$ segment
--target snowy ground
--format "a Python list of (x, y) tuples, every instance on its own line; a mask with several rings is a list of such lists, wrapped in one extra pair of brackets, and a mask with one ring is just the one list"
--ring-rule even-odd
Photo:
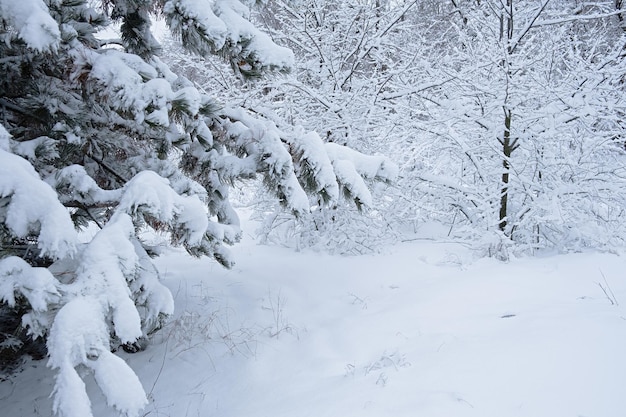
[[(229, 272), (209, 260), (193, 260), (174, 252), (159, 261), (167, 285), (172, 289), (177, 301), (177, 314), (146, 351), (133, 355), (121, 354), (138, 373), (151, 400), (144, 416), (288, 417), (321, 416), (532, 417), (624, 417), (626, 407), (626, 258), (605, 254), (574, 254), (500, 262), (491, 259), (473, 260), (471, 252), (460, 246), (430, 242), (413, 242), (388, 249), (386, 254), (346, 258), (313, 253), (296, 253), (284, 248), (256, 246), (250, 239), (234, 249), (239, 263)], [(32, 362), (23, 372), (0, 384), (0, 415), (8, 417), (51, 416), (52, 373), (43, 362)], [(116, 416), (106, 405), (93, 380), (87, 379), (95, 417)]]

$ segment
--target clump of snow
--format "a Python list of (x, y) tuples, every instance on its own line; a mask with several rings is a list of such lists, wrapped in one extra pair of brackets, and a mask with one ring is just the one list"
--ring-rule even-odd
[(93, 370), (95, 379), (105, 396), (108, 404), (118, 410), (122, 415), (130, 417), (134, 416), (138, 416), (140, 412), (148, 403), (144, 390), (137, 376), (124, 360), (108, 351), (103, 351), (96, 359), (86, 364)]
[(55, 386), (53, 410), (63, 416), (72, 417), (91, 416), (91, 404), (86, 392), (85, 384), (75, 370), (77, 365), (84, 365), (93, 370), (94, 376), (108, 403), (128, 417), (138, 416), (140, 411), (147, 403), (146, 395), (137, 377), (124, 361), (109, 351), (109, 335), (101, 302), (96, 298), (89, 296), (79, 296), (67, 303), (57, 314), (48, 339), (49, 358), (48, 365), (58, 370)]
[(173, 96), (170, 83), (164, 79), (160, 78), (155, 78), (146, 82), (142, 87), (142, 105), (146, 107), (137, 110), (144, 111), (149, 107), (154, 107), (155, 110), (146, 115), (146, 120), (151, 123), (163, 126), (170, 126), (168, 103)]
[(110, 312), (115, 333), (123, 343), (134, 341), (142, 335), (140, 316), (134, 305), (127, 282), (134, 280), (138, 261), (138, 257), (130, 240), (134, 235), (134, 226), (129, 216), (124, 214), (120, 214), (111, 219), (107, 224), (87, 245), (81, 254), (76, 281), (69, 285), (67, 290), (77, 294), (90, 294), (98, 298), (101, 308)]
[(164, 5), (163, 10), (165, 14), (180, 14), (186, 20), (192, 24), (197, 26), (197, 30), (207, 37), (210, 41), (214, 43), (216, 51), (220, 49), (224, 46), (226, 39), (227, 28), (225, 23), (217, 17), (212, 9), (212, 2), (193, 0), (169, 0)]
[(11, 143), (11, 149), (14, 153), (32, 161), (36, 160), (38, 151), (42, 148), (47, 148), (46, 157), (52, 159), (59, 156), (55, 148), (56, 145), (54, 140), (46, 136), (42, 136), (28, 141)]
[(83, 166), (77, 165), (71, 165), (58, 170), (54, 176), (45, 179), (48, 183), (60, 192), (60, 197), (64, 202), (78, 199), (89, 204), (93, 203), (109, 201), (117, 201), (121, 196), (121, 190), (105, 190), (99, 187), (93, 178), (87, 174)]
[(61, 417), (92, 417), (91, 407), (91, 403), (87, 394), (85, 384), (73, 366), (69, 363), (65, 361), (61, 366), (55, 379), (55, 388), (53, 392), (54, 401), (52, 407), (53, 412)]
[(0, 300), (7, 303), (10, 307), (14, 307), (16, 302), (15, 297), (16, 292), (26, 297), (33, 310), (40, 312), (47, 310), (49, 304), (53, 301), (57, 300), (60, 295), (57, 289), (57, 282), (47, 268), (32, 267), (21, 258), (14, 256), (10, 256), (0, 260)]
[(143, 324), (143, 330), (144, 334), (150, 334), (162, 326), (162, 320), (174, 313), (174, 302), (173, 297), (169, 289), (162, 284), (159, 279), (159, 274), (151, 259), (137, 239), (133, 239), (132, 242), (134, 249), (138, 257), (138, 265), (136, 271), (136, 278), (129, 283), (129, 287), (135, 296), (135, 302)]
[[(114, 50), (109, 50), (100, 54), (91, 54), (88, 60), (91, 68), (88, 76), (103, 86), (102, 94), (106, 96), (114, 107), (132, 111), (137, 122), (142, 123), (148, 116), (148, 121), (157, 124), (168, 126), (169, 122), (167, 105), (173, 95), (170, 83), (163, 79), (156, 78), (158, 74), (154, 68), (137, 56)], [(149, 108), (155, 108), (147, 116), (145, 110)]]
[(258, 29), (249, 20), (250, 9), (237, 0), (217, 0), (215, 3), (216, 12), (221, 20), (225, 23), (228, 30), (228, 36), (230, 40), (236, 43), (241, 39), (249, 40), (250, 42), (247, 48), (262, 65), (266, 67), (274, 67), (285, 69), (293, 67), (294, 61), (294, 54), (290, 49), (276, 45), (268, 35)]
[(172, 223), (182, 226), (185, 234), (180, 238), (191, 245), (198, 245), (202, 240), (207, 230), (209, 222), (204, 204), (196, 195), (188, 196), (181, 196), (170, 187), (168, 180), (151, 171), (143, 171), (131, 179), (124, 187), (124, 193), (117, 210), (121, 212), (132, 214), (146, 214), (168, 224)]
[(32, 267), (20, 257), (10, 256), (0, 260), (0, 301), (4, 302), (10, 307), (14, 307), (16, 303), (16, 294), (25, 297), (30, 307), (30, 311), (22, 316), (22, 326), (27, 329), (28, 334), (34, 338), (44, 335), (50, 325), (50, 316), (47, 311), (57, 304), (61, 298), (58, 282), (47, 268), (37, 267)]
[(343, 159), (334, 160), (333, 166), (338, 180), (349, 192), (352, 198), (357, 199), (358, 201), (366, 206), (372, 206), (372, 196), (370, 191), (362, 177), (359, 174), (355, 167), (350, 161)]
[(63, 306), (56, 315), (55, 320), (51, 328), (47, 343), (48, 344), (49, 358), (48, 365), (53, 368), (61, 368), (68, 363), (73, 367), (86, 362), (91, 358), (97, 357), (103, 350), (109, 350), (109, 333), (105, 321), (105, 317), (101, 302), (92, 296), (81, 296), (73, 299)]
[(313, 177), (316, 183), (316, 192), (324, 192), (329, 198), (328, 204), (331, 204), (339, 199), (339, 187), (332, 163), (327, 152), (323, 141), (316, 132), (307, 132), (309, 133), (298, 132), (302, 134), (296, 134), (293, 141), (293, 145), (297, 153), (301, 153), (301, 159), (309, 166), (312, 171)]
[(281, 139), (281, 132), (273, 122), (252, 117), (241, 108), (227, 108), (222, 111), (230, 120), (222, 122), (228, 134), (235, 138), (245, 147), (248, 154), (257, 158), (262, 170), (266, 177), (266, 181), (272, 183), (279, 193), (285, 206), (297, 213), (307, 213), (310, 206), (308, 197), (298, 181), (294, 171), (293, 160)]
[(0, 0), (0, 16), (18, 31), (18, 36), (31, 48), (41, 51), (58, 48), (61, 36), (58, 24), (50, 15), (48, 8), (42, 0)]
[(8, 204), (0, 209), (5, 225), (17, 238), (23, 238), (32, 233), (38, 233), (38, 246), (43, 257), (45, 255), (58, 258), (72, 255), (76, 249), (77, 236), (68, 211), (61, 205), (54, 190), (47, 184), (41, 180), (32, 165), (22, 158), (0, 149), (0, 196), (9, 198)]
[(198, 113), (200, 109), (200, 105), (202, 104), (202, 97), (200, 93), (196, 88), (192, 87), (185, 87), (178, 90), (174, 93), (173, 100), (181, 103), (187, 110), (188, 114), (194, 115)]
[(2, 124), (0, 122), (0, 150), (3, 150), (9, 152), (10, 150), (10, 140), (11, 136), (6, 130)]
[(354, 166), (357, 172), (366, 178), (373, 179), (378, 179), (386, 181), (391, 181), (395, 180), (399, 172), (399, 167), (384, 156), (379, 156), (365, 155), (359, 152), (344, 146), (330, 142), (326, 144), (326, 149), (332, 161), (343, 160), (350, 161)]
[[(369, 156), (344, 146), (332, 142), (324, 143), (320, 149), (321, 140), (310, 134), (295, 142), (295, 146), (313, 163), (313, 171), (320, 175), (320, 181), (326, 184), (330, 192), (334, 192), (334, 186), (330, 177), (332, 171), (335, 170), (332, 175), (336, 177), (336, 181), (348, 192), (349, 196), (360, 204), (371, 206), (373, 202), (371, 193), (364, 179), (377, 180), (391, 182), (398, 176), (398, 166), (383, 156)], [(328, 160), (332, 166), (332, 170), (328, 166)]]

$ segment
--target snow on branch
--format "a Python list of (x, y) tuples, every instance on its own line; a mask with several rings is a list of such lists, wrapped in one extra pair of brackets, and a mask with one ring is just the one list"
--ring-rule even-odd
[(46, 268), (32, 267), (21, 258), (15, 256), (11, 256), (0, 260), (0, 299), (5, 302), (11, 307), (16, 306), (15, 293), (17, 292), (25, 296), (32, 308), (36, 311), (42, 311), (46, 310), (49, 302), (59, 296), (56, 286), (56, 281), (50, 272)]
[(326, 151), (333, 165), (339, 183), (343, 188), (347, 198), (353, 199), (359, 208), (361, 205), (372, 206), (372, 197), (369, 188), (365, 182), (365, 179), (387, 182), (391, 182), (397, 178), (399, 167), (384, 156), (371, 156), (363, 154), (347, 147), (330, 142), (325, 144)]
[(183, 77), (178, 77), (173, 74), (156, 58), (148, 62), (135, 55), (113, 50), (109, 50), (99, 54), (84, 50), (86, 58), (82, 64), (81, 72), (88, 74), (88, 78), (93, 81), (100, 87), (98, 93), (111, 107), (121, 114), (130, 113), (136, 124), (151, 127), (169, 128), (166, 138), (169, 143), (189, 143), (193, 138), (200, 140), (210, 146), (212, 142), (212, 135), (204, 120), (198, 114), (209, 115), (215, 106), (214, 101), (206, 95), (202, 93)]
[[(90, 404), (84, 384), (74, 368), (82, 364), (93, 371), (95, 380), (105, 396), (108, 404), (127, 416), (136, 416), (147, 402), (145, 393), (138, 378), (123, 360), (110, 353), (111, 334), (121, 344), (131, 343), (160, 327), (162, 318), (173, 313), (173, 298), (168, 289), (159, 282), (158, 274), (137, 237), (131, 214), (151, 215), (160, 220), (174, 222), (178, 216), (184, 224), (187, 216), (202, 223), (201, 232), (207, 228), (207, 217), (197, 197), (181, 197), (170, 188), (167, 181), (149, 170), (135, 176), (122, 191), (123, 195), (112, 218), (83, 248), (77, 260), (61, 260), (50, 268), (64, 277), (65, 284), (58, 286), (64, 297), (69, 300), (57, 313), (51, 326), (48, 340), (49, 366), (58, 370), (53, 398), (55, 411), (67, 417), (91, 415)], [(190, 207), (195, 207), (196, 212), (184, 213)]]
[(53, 412), (61, 417), (93, 417), (91, 410), (91, 403), (87, 395), (85, 384), (73, 366), (69, 362), (64, 362), (59, 367), (59, 371), (55, 379), (55, 387), (53, 393)]
[(162, 227), (169, 231), (173, 243), (184, 246), (188, 252), (196, 256), (205, 255), (214, 256), (224, 267), (231, 267), (234, 263), (230, 253), (223, 243), (231, 244), (239, 240), (239, 228), (237, 224), (222, 224), (209, 221), (207, 208), (198, 195), (180, 195), (172, 189), (168, 180), (149, 170), (140, 172), (125, 185), (122, 197), (116, 210), (116, 215), (126, 214), (132, 216), (136, 223), (148, 224), (156, 228)]
[[(227, 29), (225, 23), (217, 17), (212, 9), (213, 2), (194, 1), (190, 0), (182, 1), (169, 0), (165, 4), (163, 8), (169, 26), (173, 33), (181, 36), (184, 44), (190, 44), (186, 47), (200, 55), (210, 51), (216, 51), (222, 49), (226, 42)], [(210, 49), (205, 49), (208, 45)]]
[(292, 158), (281, 139), (281, 132), (272, 121), (254, 118), (243, 109), (228, 108), (223, 110), (225, 118), (222, 122), (222, 126), (227, 135), (234, 139), (236, 147), (240, 148), (248, 155), (253, 157), (257, 162), (257, 171), (264, 173), (266, 185), (277, 193), (281, 203), (298, 215), (309, 211), (309, 202), (306, 194), (296, 177)]
[(294, 57), (293, 53), (290, 49), (278, 46), (271, 39), (268, 35), (258, 29), (249, 20), (250, 11), (247, 7), (236, 0), (218, 0), (215, 4), (220, 19), (225, 22), (228, 29), (228, 36), (230, 41), (237, 44), (241, 43), (243, 47), (239, 53), (245, 57), (252, 56), (256, 61), (253, 65), (271, 69), (284, 70), (291, 68), (294, 62)]
[(220, 121), (224, 136), (235, 154), (245, 156), (241, 158), (233, 157), (230, 161), (231, 166), (227, 171), (233, 174), (250, 171), (250, 158), (256, 162), (256, 171), (264, 174), (266, 186), (277, 194), (282, 204), (298, 215), (308, 212), (311, 206), (307, 193), (319, 199), (318, 203), (332, 205), (339, 199), (341, 187), (345, 197), (356, 202), (358, 206), (372, 204), (372, 198), (366, 180), (391, 182), (397, 177), (398, 167), (388, 159), (382, 156), (368, 156), (341, 145), (323, 142), (316, 132), (306, 132), (300, 127), (295, 128), (295, 132), (287, 132), (279, 129), (273, 121), (251, 115), (243, 108), (227, 108), (222, 111), (224, 116)]
[(140, 215), (149, 223), (153, 220), (170, 225), (179, 232), (178, 241), (193, 246), (200, 244), (209, 225), (207, 213), (204, 205), (197, 195), (189, 196), (181, 196), (170, 187), (168, 180), (151, 171), (143, 171), (136, 175), (125, 185), (122, 198), (117, 209), (118, 213), (122, 212), (131, 215)]
[(132, 369), (128, 366), (124, 360), (110, 352), (105, 350), (101, 352), (96, 361), (90, 361), (86, 364), (93, 370), (96, 382), (105, 395), (108, 405), (113, 407), (119, 411), (121, 415), (130, 417), (134, 416), (138, 416), (140, 412), (148, 403), (147, 397), (139, 379)]
[(300, 177), (303, 178), (303, 182), (309, 191), (320, 195), (325, 203), (331, 205), (337, 202), (339, 195), (339, 186), (333, 166), (322, 140), (316, 132), (301, 133), (296, 134), (291, 143), (300, 166)]
[(10, 152), (10, 140), (11, 136), (6, 130), (2, 124), (0, 124), (0, 150)]
[(86, 392), (85, 384), (74, 368), (79, 365), (84, 365), (93, 370), (96, 381), (104, 394), (108, 404), (114, 407), (126, 416), (131, 417), (138, 416), (140, 411), (148, 402), (142, 386), (137, 377), (124, 361), (111, 353), (105, 312), (99, 300), (91, 296), (80, 296), (67, 303), (57, 314), (48, 339), (49, 359), (48, 366), (58, 370), (55, 383), (53, 409), (64, 417), (79, 417), (92, 416), (90, 402)]
[(61, 36), (58, 24), (50, 15), (48, 8), (42, 0), (0, 0), (0, 15), (5, 22), (12, 26), (18, 31), (18, 35), (29, 47), (39, 51), (44, 51), (57, 48), (59, 44)]
[(0, 218), (15, 237), (24, 238), (33, 233), (38, 234), (38, 246), (41, 252), (40, 256), (49, 256), (57, 258), (70, 256), (75, 252), (77, 236), (69, 214), (65, 208), (59, 201), (56, 193), (50, 186), (41, 180), (33, 167), (29, 162), (22, 158), (0, 149), (0, 199), (7, 201), (0, 209)]
[(546, 26), (556, 25), (573, 22), (585, 21), (603, 19), (623, 14), (625, 10), (616, 10), (616, 11), (604, 13), (597, 13), (586, 15), (577, 15), (551, 19), (541, 20), (534, 22), (533, 27), (537, 27)]
[(16, 306), (16, 294), (25, 297), (33, 310), (22, 317), (22, 325), (28, 329), (28, 333), (35, 337), (42, 336), (49, 324), (46, 313), (50, 305), (58, 302), (61, 296), (58, 290), (58, 282), (48, 269), (40, 267), (32, 267), (20, 257), (12, 256), (0, 260), (0, 300), (12, 307)]
[(181, 36), (184, 46), (191, 51), (202, 56), (209, 54), (220, 54), (230, 61), (235, 70), (245, 75), (254, 75), (260, 71), (266, 69), (284, 71), (288, 70), (293, 66), (294, 58), (293, 53), (289, 49), (276, 45), (269, 36), (256, 28), (249, 20), (250, 11), (248, 7), (237, 0), (170, 0), (165, 3), (163, 10), (165, 14), (167, 23), (174, 34)]
[(51, 328), (47, 343), (49, 351), (49, 358), (48, 365), (52, 368), (62, 368), (66, 363), (73, 367), (86, 362), (90, 359), (96, 358), (103, 350), (109, 350), (109, 335), (105, 320), (105, 314), (98, 299), (91, 296), (81, 296), (70, 301), (60, 309)]
[(114, 218), (105, 225), (88, 244), (81, 254), (75, 281), (66, 287), (65, 291), (74, 295), (90, 294), (97, 298), (102, 310), (110, 313), (115, 334), (123, 343), (132, 342), (142, 336), (141, 319), (135, 307), (127, 282), (132, 282), (135, 278), (139, 260), (131, 241), (135, 234), (135, 229), (130, 217), (123, 214)]
[(108, 98), (110, 105), (117, 109), (133, 112), (136, 122), (141, 123), (145, 121), (156, 125), (169, 126), (168, 105), (174, 96), (170, 83), (161, 78), (157, 78), (157, 73), (155, 69), (144, 61), (138, 56), (113, 50), (109, 50), (100, 54), (91, 53), (84, 65), (85, 70), (89, 72), (89, 78), (95, 81), (102, 86), (101, 95)]
[(99, 187), (93, 178), (87, 174), (83, 166), (77, 165), (71, 165), (57, 171), (53, 177), (45, 179), (59, 194), (59, 198), (63, 204), (70, 205), (77, 203), (89, 206), (104, 204), (114, 205), (121, 197), (121, 190), (105, 190)]
[(381, 155), (376, 156), (366, 155), (345, 146), (330, 142), (325, 144), (326, 150), (333, 163), (339, 160), (346, 160), (353, 164), (357, 172), (365, 178), (385, 182), (392, 182), (397, 178), (399, 171), (398, 166), (386, 157)]

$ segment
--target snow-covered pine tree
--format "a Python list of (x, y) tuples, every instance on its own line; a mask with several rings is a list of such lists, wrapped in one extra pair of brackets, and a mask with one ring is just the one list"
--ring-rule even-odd
[[(389, 69), (398, 61), (401, 52), (392, 42), (403, 23), (403, 16), (418, 3), (413, 1), (402, 7), (386, 1), (334, 0), (299, 0), (295, 1), (271, 1), (256, 9), (253, 19), (270, 32), (273, 39), (291, 48), (297, 59), (291, 72), (256, 83), (225, 76), (218, 66), (206, 66), (199, 58), (184, 52), (176, 42), (164, 41), (162, 59), (185, 74), (192, 80), (227, 97), (255, 113), (270, 119), (285, 133), (296, 138), (303, 137), (303, 133), (292, 130), (292, 125), (300, 124), (307, 130), (317, 131), (330, 150), (335, 144), (346, 145), (373, 154), (386, 152), (394, 140), (404, 140), (409, 135), (398, 126), (406, 120), (377, 97), (390, 77)], [(340, 186), (340, 193), (348, 196), (346, 203), (336, 199), (336, 193), (322, 194), (322, 200), (307, 215), (295, 218), (263, 195), (255, 200), (254, 208), (263, 221), (259, 233), (259, 239), (299, 248), (312, 247), (327, 251), (353, 254), (373, 251), (394, 241), (398, 235), (389, 225), (389, 213), (384, 212), (390, 201), (391, 187), (381, 186), (371, 190), (364, 185), (345, 181)], [(355, 165), (361, 176), (387, 182), (398, 174), (393, 166), (381, 164), (381, 156), (373, 156)], [(301, 155), (315, 155), (310, 150), (313, 137), (309, 135), (303, 146), (292, 140)], [(307, 159), (296, 159), (296, 170), (304, 172), (312, 168)], [(340, 160), (330, 160), (330, 169), (342, 169)], [(315, 193), (320, 184), (303, 184)], [(345, 152), (328, 154), (349, 157)], [(237, 86), (244, 87), (247, 94), (243, 95)], [(346, 171), (343, 175), (348, 178), (352, 175)]]
[[(158, 329), (173, 309), (172, 295), (159, 281), (158, 272), (150, 260), (159, 252), (143, 243), (138, 234), (147, 228), (168, 232), (173, 245), (182, 246), (192, 255), (212, 257), (227, 268), (234, 262), (226, 246), (237, 242), (240, 235), (238, 216), (229, 203), (229, 186), (236, 181), (261, 175), (268, 188), (296, 215), (309, 211), (309, 194), (316, 201), (337, 201), (341, 188), (360, 191), (351, 193), (357, 205), (363, 202), (363, 176), (394, 171), (393, 164), (381, 157), (373, 161), (340, 145), (326, 146), (315, 133), (294, 129), (286, 132), (267, 120), (236, 107), (222, 106), (183, 77), (175, 74), (154, 54), (160, 49), (150, 30), (150, 13), (160, 13), (186, 49), (204, 56), (216, 55), (226, 59), (240, 76), (257, 76), (268, 70), (288, 71), (294, 57), (249, 22), (249, 6), (237, 0), (20, 0), (0, 0), (0, 184), (0, 297), (3, 313), (17, 315), (29, 336), (46, 338), (50, 366), (57, 371), (54, 398), (54, 411), (63, 416), (91, 416), (90, 403), (77, 368), (90, 369), (111, 406), (128, 416), (136, 416), (148, 400), (134, 372), (110, 350), (115, 345), (129, 346)], [(17, 349), (22, 342), (11, 333), (17, 330), (1, 328), (2, 346)], [(99, 30), (119, 23), (122, 39), (100, 39)], [(79, 239), (77, 231), (91, 225), (98, 229), (91, 240)], [(387, 174), (372, 177), (390, 179)]]

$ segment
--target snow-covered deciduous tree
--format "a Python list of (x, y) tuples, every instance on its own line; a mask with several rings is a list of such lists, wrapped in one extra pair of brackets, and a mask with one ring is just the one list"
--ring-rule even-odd
[(416, 171), (417, 186), (433, 195), (433, 201), (443, 210), (441, 196), (448, 196), (460, 225), (470, 224), (475, 239), (483, 237), (491, 252), (502, 255), (510, 245), (527, 250), (549, 247), (576, 249), (586, 246), (610, 247), (623, 239), (624, 230), (620, 220), (626, 196), (624, 192), (625, 154), (620, 138), (624, 136), (623, 112), (625, 107), (623, 75), (625, 71), (623, 55), (624, 36), (614, 23), (615, 11), (606, 4), (509, 0), (505, 2), (455, 2), (456, 19), (451, 22), (455, 30), (447, 31), (447, 57), (437, 71), (447, 77), (443, 88), (429, 90), (434, 100), (423, 107), (429, 115), (423, 124), (424, 130), (435, 135), (431, 149), (436, 157), (426, 162), (425, 169)]
[[(369, 157), (339, 145), (324, 144), (316, 133), (289, 126), (278, 126), (274, 121), (240, 107), (221, 104), (184, 77), (173, 72), (155, 54), (161, 49), (150, 31), (150, 13), (162, 13), (170, 29), (186, 49), (209, 59), (209, 54), (224, 58), (239, 77), (259, 76), (266, 71), (288, 71), (295, 61), (291, 50), (279, 46), (250, 22), (248, 5), (236, 0), (177, 1), (125, 0), (95, 2), (83, 0), (0, 0), (0, 160), (0, 296), (2, 312), (16, 313), (31, 337), (46, 338), (50, 366), (57, 371), (53, 408), (61, 416), (90, 416), (92, 411), (79, 370), (90, 369), (110, 405), (126, 416), (137, 416), (147, 400), (140, 382), (125, 362), (110, 352), (112, 348), (137, 349), (138, 340), (157, 330), (173, 309), (173, 300), (150, 259), (160, 251), (140, 239), (142, 230), (166, 231), (173, 245), (181, 246), (195, 256), (209, 256), (228, 268), (234, 263), (227, 246), (237, 242), (241, 234), (237, 215), (229, 201), (229, 188), (234, 182), (259, 176), (284, 207), (297, 216), (304, 216), (311, 208), (310, 194), (321, 204), (333, 204), (342, 198), (341, 189), (358, 205), (370, 203), (370, 195), (363, 179), (390, 180), (396, 167), (384, 157)], [(119, 24), (122, 39), (104, 39), (97, 33), (114, 23)], [(23, 343), (2, 327), (2, 348)], [(96, 229), (90, 239), (77, 232), (89, 226)]]
[[(374, 151), (384, 150), (403, 166), (396, 190), (386, 189), (388, 199), (377, 207), (377, 213), (394, 232), (417, 228), (431, 220), (443, 223), (448, 236), (468, 240), (483, 253), (506, 257), (510, 249), (527, 253), (544, 248), (575, 250), (588, 246), (608, 248), (621, 244), (626, 231), (620, 219), (624, 205), (624, 148), (620, 145), (624, 132), (624, 37), (621, 3), (530, 0), (490, 1), (459, 0), (403, 1), (399, 2), (302, 0), (295, 2), (272, 2), (260, 17), (267, 26), (274, 29), (273, 36), (291, 46), (297, 57), (297, 78), (281, 78), (264, 85), (263, 89), (246, 97), (246, 104), (259, 103), (259, 112), (271, 110), (286, 120), (293, 120), (324, 134), (326, 126), (333, 126), (324, 139)], [(309, 226), (299, 230), (301, 235), (329, 224), (326, 220), (338, 218), (328, 210)]]

